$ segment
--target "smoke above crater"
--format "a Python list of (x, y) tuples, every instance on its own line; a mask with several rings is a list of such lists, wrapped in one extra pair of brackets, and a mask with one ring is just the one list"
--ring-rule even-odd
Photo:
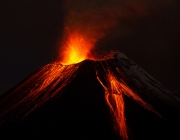
[(92, 50), (97, 50), (99, 49), (96, 44), (101, 39), (102, 39), (109, 34), (112, 29), (117, 29), (120, 24), (122, 20), (127, 20), (127, 21), (146, 16), (148, 13), (147, 7), (145, 3), (141, 1), (134, 0), (126, 1), (121, 1), (117, 0), (109, 1), (111, 0), (105, 1), (100, 0), (98, 1), (79, 1), (69, 0), (65, 2), (64, 3), (63, 9), (65, 13), (64, 30), (64, 34), (63, 41), (62, 41), (58, 44), (60, 47), (60, 59), (61, 59), (68, 55), (68, 53), (73, 49), (68, 49), (73, 47), (72, 46), (72, 42), (76, 42), (76, 48), (78, 43), (80, 44), (81, 50), (83, 49), (87, 58), (92, 57)]

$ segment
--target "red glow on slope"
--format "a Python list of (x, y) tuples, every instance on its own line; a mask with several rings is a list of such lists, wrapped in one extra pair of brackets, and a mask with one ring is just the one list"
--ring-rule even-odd
[[(107, 103), (114, 118), (114, 122), (115, 130), (122, 136), (123, 140), (128, 140), (128, 134), (126, 121), (124, 109), (125, 109), (124, 106), (125, 106), (123, 98), (123, 94), (131, 98), (141, 105), (142, 106), (147, 109), (154, 112), (155, 113), (159, 116), (161, 117), (161, 115), (156, 112), (153, 108), (152, 106), (151, 106), (140, 98), (136, 93), (131, 90), (125, 82), (121, 79), (117, 79), (118, 77), (117, 75), (116, 77), (108, 67), (108, 70), (105, 70), (106, 74), (106, 78), (105, 78), (107, 85), (107, 86), (104, 85), (97, 73), (97, 78), (100, 83), (103, 87), (105, 91), (105, 95), (106, 103)], [(119, 75), (121, 74), (119, 70), (118, 71)]]
[(66, 87), (72, 80), (74, 78), (79, 67), (79, 65), (72, 65), (64, 66), (59, 63), (54, 62), (56, 63), (49, 64), (41, 68), (37, 73), (33, 75), (29, 78), (22, 84), (18, 87), (8, 96), (0, 103), (1, 108), (3, 109), (2, 114), (0, 114), (0, 116), (9, 112), (10, 111), (17, 110), (15, 109), (20, 108), (22, 114), (25, 116), (27, 115), (37, 108), (50, 99), (54, 97)]
[(115, 77), (111, 74), (108, 74), (107, 77), (110, 84), (110, 86), (108, 90), (107, 92), (106, 90), (105, 97), (106, 101), (109, 106), (111, 110), (113, 115), (114, 115), (115, 123), (115, 127), (116, 131), (119, 131), (121, 136), (122, 136), (124, 140), (128, 140), (128, 136), (127, 129), (126, 121), (124, 111), (124, 105), (123, 94), (123, 90), (120, 85), (117, 81)]
[(106, 101), (111, 110), (112, 114), (114, 117), (114, 122), (115, 120), (114, 124), (115, 130), (120, 133), (120, 134), (124, 140), (128, 140), (128, 136), (127, 127), (126, 120), (124, 112), (125, 109), (124, 106), (123, 94), (121, 92), (119, 95), (110, 93), (106, 93), (105, 96)]

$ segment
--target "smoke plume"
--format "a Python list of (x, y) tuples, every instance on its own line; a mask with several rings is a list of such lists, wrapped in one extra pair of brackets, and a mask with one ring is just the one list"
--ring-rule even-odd
[(65, 13), (65, 19), (64, 23), (65, 27), (64, 34), (64, 38), (60, 45), (61, 46), (65, 46), (61, 48), (67, 47), (66, 46), (67, 42), (66, 42), (71, 35), (79, 33), (79, 36), (83, 36), (84, 40), (87, 42), (89, 51), (92, 51), (92, 49), (96, 49), (98, 48), (94, 48), (98, 40), (103, 38), (104, 37), (109, 33), (110, 29), (114, 28), (119, 25), (119, 22), (124, 19), (129, 20), (143, 16), (145, 16), (148, 12), (146, 8), (145, 3), (135, 0), (125, 1), (113, 0), (109, 0), (105, 1), (101, 0), (95, 1), (96, 0), (90, 1), (81, 1), (69, 0), (65, 2), (64, 1), (64, 5), (63, 9)]
[[(173, 81), (178, 81), (177, 77), (179, 69), (177, 65), (179, 56), (179, 48), (177, 47), (180, 43), (178, 37), (180, 33), (179, 30), (180, 18), (179, 20), (180, 11), (178, 6), (180, 1), (174, 0), (150, 0), (105, 0), (107, 1), (99, 0), (84, 1), (76, 0), (68, 0), (64, 1), (63, 8), (65, 15), (64, 26), (66, 27), (64, 33), (64, 38), (57, 44), (58, 51), (62, 52), (61, 49), (66, 46), (66, 39), (73, 31), (77, 30), (81, 31), (81, 35), (86, 36), (91, 45), (91, 53), (96, 52), (94, 54), (108, 51), (113, 48), (117, 49), (125, 53), (136, 62), (143, 67), (150, 73), (171, 90), (177, 90), (179, 86), (177, 82), (169, 83), (173, 78)], [(156, 71), (153, 67), (157, 67)], [(148, 60), (151, 63), (147, 63)]]

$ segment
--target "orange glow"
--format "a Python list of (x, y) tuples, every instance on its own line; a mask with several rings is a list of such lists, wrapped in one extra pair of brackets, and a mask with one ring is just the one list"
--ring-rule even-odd
[(61, 55), (62, 58), (61, 61), (62, 64), (65, 65), (75, 64), (80, 62), (86, 59), (93, 59), (89, 57), (89, 54), (93, 46), (89, 41), (88, 43), (88, 39), (87, 39), (81, 34), (77, 32), (73, 32), (75, 33), (70, 34), (64, 47), (63, 48)]
[(106, 101), (110, 108), (114, 116), (115, 122), (115, 127), (116, 131), (119, 131), (120, 133), (120, 134), (124, 140), (128, 140), (128, 136), (127, 129), (126, 121), (124, 111), (124, 106), (123, 93), (123, 89), (122, 89), (120, 84), (113, 75), (109, 73), (107, 76), (108, 78), (109, 84), (110, 82), (110, 86), (108, 90), (109, 91), (106, 91), (105, 97)]
[(124, 112), (124, 104), (123, 95), (121, 92), (119, 95), (110, 93), (106, 93), (105, 96), (106, 101), (111, 110), (112, 114), (114, 117), (114, 126), (116, 131), (120, 133), (120, 134), (124, 140), (128, 140), (128, 134), (127, 129), (126, 120)]
[[(105, 96), (106, 102), (109, 107), (114, 119), (114, 126), (116, 131), (122, 136), (123, 140), (128, 140), (128, 134), (126, 120), (124, 112), (124, 105), (123, 94), (131, 98), (141, 105), (145, 108), (152, 111), (161, 117), (161, 115), (156, 112), (151, 106), (140, 98), (136, 93), (131, 90), (125, 82), (121, 79), (116, 79), (119, 77), (117, 76), (116, 76), (108, 69), (109, 70), (105, 70), (106, 74), (106, 79), (107, 85), (106, 87), (100, 79), (97, 72), (97, 78), (100, 83), (103, 87), (105, 91)], [(118, 74), (120, 74), (120, 72), (118, 69)]]
[(128, 140), (128, 135), (126, 121), (124, 111), (124, 106), (123, 93), (123, 89), (122, 89), (120, 84), (112, 74), (108, 71), (107, 76), (106, 74), (107, 78), (108, 87), (105, 86), (102, 82), (98, 76), (97, 78), (98, 80), (104, 88), (105, 90), (105, 95), (106, 103), (107, 103), (114, 118), (114, 122), (115, 130), (120, 133), (121, 137), (122, 135), (123, 140)]
[(11, 95), (6, 97), (0, 105), (3, 109), (3, 105), (5, 107), (2, 115), (9, 112), (14, 110), (17, 108), (21, 108), (21, 112), (25, 118), (25, 116), (26, 116), (34, 110), (50, 99), (56, 96), (57, 96), (57, 94), (61, 93), (64, 88), (69, 84), (75, 76), (78, 69), (80, 65), (72, 65), (64, 66), (59, 63), (54, 62), (56, 63), (49, 64), (43, 67), (35, 74), (28, 79), (21, 85), (17, 88), (15, 89)]

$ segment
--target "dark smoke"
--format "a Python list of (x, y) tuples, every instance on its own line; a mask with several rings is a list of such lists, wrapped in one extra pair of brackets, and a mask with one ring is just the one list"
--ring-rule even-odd
[(180, 27), (179, 29), (180, 21), (180, 11), (178, 7), (180, 1), (174, 0), (159, 0), (161, 1), (153, 0), (152, 1), (146, 0), (109, 0), (105, 1), (101, 0), (85, 1), (81, 1), (69, 0), (64, 3), (64, 9), (66, 16), (65, 24), (70, 27), (75, 26), (70, 30), (79, 29), (85, 31), (85, 33), (89, 33), (89, 38), (94, 39), (98, 39), (95, 46), (96, 50), (104, 51), (105, 52), (113, 48), (124, 52), (133, 60), (141, 66), (146, 70), (153, 76), (171, 90), (178, 90), (179, 84), (179, 79), (176, 77), (180, 77), (179, 71), (180, 67), (177, 65), (180, 58), (179, 54), (180, 50), (179, 48), (180, 42), (178, 38), (180, 35)]
[[(121, 1), (117, 0), (109, 1), (111, 0), (105, 1), (100, 0), (98, 1), (75, 1), (69, 0), (71, 1), (66, 1), (64, 4), (65, 18), (65, 25), (69, 30), (69, 32), (73, 32), (78, 30), (81, 34), (85, 36), (94, 43), (98, 42), (99, 40), (109, 34), (109, 31), (113, 28), (117, 29), (120, 24), (121, 20), (130, 20), (138, 18), (143, 17), (148, 14), (147, 8), (146, 7), (144, 3), (136, 1)], [(94, 48), (97, 49), (97, 46)], [(111, 49), (112, 47), (108, 48)]]

